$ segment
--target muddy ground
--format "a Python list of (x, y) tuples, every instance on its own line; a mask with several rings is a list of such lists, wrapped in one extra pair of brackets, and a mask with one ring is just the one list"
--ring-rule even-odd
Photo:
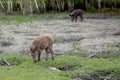
[(112, 16), (112, 18), (96, 18), (90, 17), (92, 18), (85, 18), (83, 22), (79, 22), (81, 21), (78, 18), (78, 22), (72, 22), (71, 23), (70, 18), (62, 19), (53, 19), (34, 21), (30, 22), (26, 22), (18, 24), (0, 24), (0, 28), (2, 33), (0, 41), (0, 52), (3, 53), (11, 53), (28, 54), (29, 52), (29, 46), (34, 39), (36, 37), (40, 35), (47, 34), (53, 36), (55, 40), (55, 43), (53, 47), (55, 54), (61, 54), (70, 53), (70, 52), (74, 47), (73, 48), (73, 43), (76, 43), (77, 46), (81, 47), (81, 49), (89, 53), (97, 53), (102, 52), (107, 50), (107, 49), (106, 45), (110, 43), (111, 44), (113, 44), (120, 43), (120, 36), (118, 35), (113, 35), (114, 33), (119, 32), (120, 32), (120, 18), (115, 18), (117, 17)]

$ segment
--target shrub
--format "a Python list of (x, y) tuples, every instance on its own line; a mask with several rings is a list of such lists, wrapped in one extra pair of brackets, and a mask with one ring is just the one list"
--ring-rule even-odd
[(87, 7), (87, 12), (93, 13), (97, 11), (96, 10), (94, 6), (91, 6), (90, 3)]

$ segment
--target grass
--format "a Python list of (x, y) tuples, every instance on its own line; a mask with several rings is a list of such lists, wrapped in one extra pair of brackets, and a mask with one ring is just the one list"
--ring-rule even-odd
[[(70, 80), (73, 78), (79, 77), (83, 80), (106, 80), (104, 79), (111, 80), (119, 80), (120, 78), (119, 73), (120, 75), (120, 55), (111, 53), (111, 52), (115, 50), (112, 50), (117, 48), (111, 45), (112, 44), (107, 44), (108, 49), (109, 49), (107, 53), (105, 55), (97, 57), (97, 58), (86, 59), (86, 55), (87, 55), (80, 47), (77, 43), (73, 43), (72, 45), (73, 49), (70, 53), (73, 53), (69, 55), (63, 55), (57, 56), (55, 57), (55, 61), (52, 61), (50, 58), (47, 62), (43, 59), (39, 62), (35, 64), (33, 62), (31, 56), (22, 55), (12, 54), (5, 54), (7, 55), (0, 54), (0, 61), (4, 55), (8, 61), (13, 66), (4, 66), (0, 65), (0, 80)], [(44, 13), (46, 14), (37, 15), (19, 16), (21, 15), (13, 16), (0, 16), (1, 20), (0, 19), (0, 23), (10, 24), (14, 23), (17, 25), (24, 22), (30, 22), (34, 20), (40, 20), (44, 19), (47, 20), (52, 18), (53, 19), (60, 19), (64, 17), (67, 17), (68, 13), (50, 13), (52, 14)], [(61, 69), (61, 71), (51, 70), (50, 67), (54, 67), (58, 69)], [(14, 38), (10, 37), (6, 38), (9, 40), (14, 40)], [(56, 44), (59, 45), (59, 41), (56, 41)], [(27, 44), (25, 40), (23, 44)], [(45, 25), (50, 25), (48, 24), (47, 24)], [(1, 29), (0, 32), (2, 32)]]
[[(114, 58), (115, 59), (107, 58), (97, 58), (87, 59), (83, 57), (81, 57), (70, 55), (65, 55), (57, 56), (55, 57), (55, 61), (53, 61), (50, 59), (47, 61), (46, 61), (43, 59), (39, 62), (35, 64), (32, 61), (32, 60), (31, 56), (21, 55), (12, 54), (9, 54), (5, 55), (6, 59), (13, 65), (11, 66), (0, 66), (0, 76), (1, 80), (71, 80), (71, 79), (79, 76), (83, 79), (85, 80), (92, 75), (93, 78), (96, 74), (96, 77), (94, 79), (97, 77), (101, 78), (105, 77), (105, 72), (109, 72), (109, 74), (106, 74), (108, 77), (112, 77), (111, 80), (118, 80), (114, 78), (116, 77), (116, 76), (120, 78), (119, 73), (120, 75), (120, 57)], [(51, 67), (56, 67), (57, 69), (64, 68), (68, 68), (66, 69), (71, 68), (71, 67), (75, 69), (68, 71), (59, 71), (48, 69)], [(0, 55), (0, 59), (1, 59), (3, 55), (1, 53)]]
[(16, 23), (14, 24), (19, 25), (20, 23), (27, 22), (32, 22), (34, 20), (40, 20), (38, 21), (43, 20), (45, 20), (43, 19), (48, 20), (52, 18), (53, 19), (58, 19), (67, 18), (68, 17), (68, 13), (67, 12), (63, 12), (61, 13), (46, 13), (38, 15), (33, 14), (35, 15), (29, 15), (27, 16), (23, 15), (25, 16), (19, 15), (13, 16), (15, 15), (8, 16), (4, 15), (0, 16), (0, 20), (1, 18), (0, 23), (1, 24), (3, 24), (4, 23), (9, 25), (10, 24)]

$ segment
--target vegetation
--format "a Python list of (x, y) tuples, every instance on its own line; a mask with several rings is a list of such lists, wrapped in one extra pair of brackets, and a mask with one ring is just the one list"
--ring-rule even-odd
[[(88, 56), (85, 52), (81, 50), (80, 46), (76, 43), (73, 43), (72, 45), (74, 49), (70, 51), (75, 54), (73, 55), (74, 54), (56, 56), (54, 61), (53, 62), (50, 58), (47, 62), (43, 59), (39, 62), (35, 64), (33, 62), (31, 56), (25, 55), (9, 54), (3, 55), (1, 52), (0, 57), (0, 63), (2, 59), (4, 56), (7, 60), (11, 65), (11, 66), (0, 65), (0, 79), (3, 80), (70, 80), (73, 78), (81, 78), (82, 80), (86, 80), (90, 79), (99, 80), (99, 79), (104, 80), (120, 80), (120, 54), (114, 54), (114, 50), (111, 49), (117, 48), (109, 44), (107, 44), (108, 50), (105, 55), (100, 55), (95, 58), (86, 59), (87, 55)], [(15, 12), (22, 14), (30, 13), (33, 14), (34, 12), (39, 13), (49, 11), (50, 9), (53, 11), (63, 11), (68, 10), (70, 11), (77, 8), (82, 8), (88, 11), (89, 12), (95, 12), (98, 10), (104, 12), (108, 10), (110, 10), (119, 11), (120, 0), (4, 0), (0, 0), (1, 12), (9, 13), (11, 14)], [(55, 18), (61, 18), (67, 14), (66, 12), (64, 13), (55, 14), (53, 13), (48, 15), (48, 13), (43, 14), (40, 16), (36, 15), (22, 16), (19, 15), (15, 16), (0, 16), (1, 20), (2, 19), (1, 23), (9, 24), (14, 22), (18, 24), (24, 22), (35, 20), (40, 20), (46, 18), (46, 19)], [(12, 37), (7, 37), (7, 40), (14, 40), (14, 38)], [(0, 36), (2, 35), (2, 31), (0, 29)], [(55, 70), (51, 69), (51, 67), (57, 69)], [(96, 7), (96, 1), (97, 1), (98, 5)], [(56, 41), (57, 44), (59, 44), (59, 41)], [(25, 41), (24, 44), (28, 44)], [(80, 5), (81, 3), (81, 6), (77, 6)], [(67, 10), (66, 8), (67, 5)]]
[(3, 12), (7, 14), (12, 14), (16, 12), (20, 14), (26, 14), (30, 13), (31, 14), (38, 13), (38, 14), (40, 13), (52, 11), (72, 11), (74, 9), (80, 8), (88, 11), (88, 12), (103, 11), (101, 12), (111, 11), (115, 11), (119, 12), (120, 4), (120, 0), (0, 0), (0, 12)]
[(4, 24), (2, 23), (7, 24), (10, 25), (8, 24), (13, 24), (13, 23), (17, 24), (25, 22), (30, 22), (35, 20), (35, 21), (39, 20), (43, 20), (44, 19), (48, 20), (52, 18), (53, 19), (62, 19), (67, 17), (65, 16), (69, 14), (66, 12), (62, 12), (60, 13), (50, 13), (52, 14), (47, 13), (43, 14), (40, 16), (35, 14), (33, 15), (23, 16), (19, 15), (7, 16), (6, 15), (0, 16), (0, 20), (1, 18), (0, 23), (0, 24)]
[[(14, 80), (18, 79), (16, 80), (41, 80), (39, 79), (44, 80), (72, 80), (70, 79), (78, 77), (82, 79), (82, 80), (91, 79), (102, 79), (115, 80), (119, 80), (120, 78), (119, 73), (120, 75), (120, 57), (114, 58), (115, 59), (107, 58), (97, 58), (87, 59), (84, 57), (79, 57), (74, 55), (74, 56), (69, 55), (65, 55), (57, 56), (55, 59), (55, 61), (53, 61), (50, 59), (47, 61), (46, 61), (43, 59), (39, 62), (35, 64), (32, 61), (32, 60), (31, 56), (20, 55), (12, 54), (8, 54), (7, 53), (6, 58), (12, 66), (0, 66), (1, 74), (0, 72), (1, 80), (6, 80), (10, 79)], [(53, 70), (49, 68), (51, 67), (55, 68), (58, 70)], [(0, 58), (1, 60), (3, 55), (1, 53)]]
[(118, 47), (116, 47), (108, 43), (108, 44), (105, 45), (108, 47), (108, 51), (104, 55), (99, 55), (95, 58), (87, 58), (86, 53), (83, 51), (81, 49), (79, 45), (75, 43), (73, 43), (73, 49), (71, 52), (75, 53), (74, 54), (60, 55), (55, 57), (55, 60), (53, 61), (50, 59), (47, 60), (49, 61), (45, 61), (44, 56), (43, 56), (41, 61), (37, 63), (34, 63), (31, 56), (25, 55), (9, 54), (0, 54), (0, 62), (4, 56), (7, 60), (11, 65), (12, 66), (6, 66), (1, 64), (0, 66), (1, 74), (0, 72), (1, 78), (1, 80), (5, 80), (9, 79), (16, 80), (16, 79), (21, 80), (33, 80), (33, 79), (37, 80), (41, 79), (42, 80), (69, 80), (77, 78), (79, 78), (83, 80), (99, 80), (103, 79), (112, 80), (119, 80), (120, 78), (120, 54), (116, 53), (116, 54), (112, 52)]

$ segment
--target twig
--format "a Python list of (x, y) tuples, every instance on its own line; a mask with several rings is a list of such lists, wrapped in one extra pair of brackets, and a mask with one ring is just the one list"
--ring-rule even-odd
[(3, 61), (9, 66), (12, 65), (4, 58), (6, 57), (3, 57)]
[(93, 54), (89, 56), (88, 55), (87, 59), (96, 57), (97, 55), (98, 54)]

